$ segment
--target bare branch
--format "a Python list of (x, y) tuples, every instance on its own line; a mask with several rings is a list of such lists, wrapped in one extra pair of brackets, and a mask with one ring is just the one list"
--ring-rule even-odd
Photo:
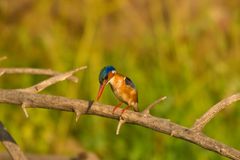
[(17, 144), (13, 138), (6, 129), (3, 125), (1, 121), (0, 124), (0, 140), (11, 156), (13, 160), (27, 160), (27, 159)]
[(168, 97), (165, 96), (163, 97), (162, 97), (158, 99), (149, 105), (142, 113), (146, 114), (144, 115), (150, 114), (150, 110), (162, 101), (166, 99)]
[(240, 99), (240, 94), (235, 94), (222, 100), (209, 109), (204, 115), (197, 120), (196, 121), (193, 126), (192, 129), (192, 130), (197, 131), (201, 131), (209, 121), (215, 117), (217, 113), (218, 113), (234, 102), (239, 101)]
[(78, 109), (74, 109), (74, 111), (76, 115), (75, 121), (77, 122), (79, 119), (82, 113), (82, 111), (81, 113)]
[[(50, 86), (60, 81), (62, 81), (70, 77), (75, 73), (79, 71), (88, 68), (85, 66), (78, 68), (68, 72), (60, 74), (58, 74), (35, 85), (28, 88), (22, 89), (16, 89), (23, 92), (33, 93), (37, 93)], [(26, 109), (26, 108), (29, 104), (28, 102), (24, 101), (21, 106), (26, 117), (27, 118), (29, 117), (28, 113)], [(76, 121), (78, 120), (80, 116), (80, 111), (79, 113), (76, 109), (75, 111), (76, 115)]]
[(27, 119), (29, 117), (28, 113), (26, 109), (26, 108), (28, 105), (28, 103), (27, 102), (23, 102), (21, 106), (22, 109)]
[[(0, 68), (0, 73), (3, 72), (7, 74), (27, 74), (42, 75), (54, 76), (62, 73), (58, 72), (57, 72), (50, 69), (45, 69), (29, 68)], [(67, 79), (72, 81), (76, 83), (78, 82), (78, 78), (74, 76), (72, 76), (68, 78)]]
[[(158, 132), (166, 134), (195, 144), (201, 147), (214, 152), (218, 153), (218, 154), (232, 159), (239, 160), (240, 158), (240, 151), (233, 148), (215, 140), (201, 133), (177, 124), (165, 119), (159, 118), (149, 115), (145, 116), (144, 113), (136, 112), (127, 109), (124, 113), (124, 120), (128, 123), (138, 125), (144, 127), (149, 128)], [(0, 103), (6, 103), (19, 105), (26, 101), (30, 103), (29, 105), (33, 108), (42, 108), (51, 109), (74, 112), (74, 108), (75, 109), (79, 110), (82, 114), (95, 115), (106, 117), (114, 119), (118, 119), (120, 115), (120, 112), (116, 114), (112, 114), (113, 106), (106, 105), (98, 103), (91, 103), (91, 107), (89, 107), (90, 102), (88, 101), (76, 99), (71, 99), (63, 97), (40, 94), (35, 94), (23, 92), (16, 90), (6, 90), (0, 89)]]
[(121, 115), (119, 121), (116, 132), (116, 135), (119, 135), (120, 129), (122, 125), (126, 122), (125, 119), (121, 118), (123, 117)]
[(50, 86), (51, 85), (52, 85), (60, 81), (66, 80), (66, 79), (70, 77), (75, 73), (81, 70), (83, 70), (87, 68), (88, 67), (84, 66), (79, 68), (78, 68), (68, 72), (56, 75), (35, 85), (31, 87), (24, 89), (19, 89), (22, 91), (32, 93), (37, 93)]
[(4, 57), (0, 57), (0, 61), (6, 60), (7, 58), (7, 56), (2, 56)]

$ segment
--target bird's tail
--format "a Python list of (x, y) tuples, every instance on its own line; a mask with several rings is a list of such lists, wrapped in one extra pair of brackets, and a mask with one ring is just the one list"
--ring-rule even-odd
[(136, 103), (133, 105), (133, 109), (135, 112), (139, 112), (138, 105), (138, 103)]

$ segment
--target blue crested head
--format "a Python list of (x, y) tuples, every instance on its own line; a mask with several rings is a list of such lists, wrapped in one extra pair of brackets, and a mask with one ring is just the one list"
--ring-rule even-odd
[(108, 75), (111, 71), (115, 71), (116, 69), (112, 66), (105, 66), (105, 68), (104, 66), (100, 72), (99, 77), (99, 83), (102, 84), (105, 79), (107, 80), (108, 79)]

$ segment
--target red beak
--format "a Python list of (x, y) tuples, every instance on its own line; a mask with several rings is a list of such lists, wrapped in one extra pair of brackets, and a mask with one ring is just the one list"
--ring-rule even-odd
[(103, 84), (100, 85), (97, 97), (97, 99), (98, 101), (101, 96), (106, 85), (106, 81), (104, 81)]

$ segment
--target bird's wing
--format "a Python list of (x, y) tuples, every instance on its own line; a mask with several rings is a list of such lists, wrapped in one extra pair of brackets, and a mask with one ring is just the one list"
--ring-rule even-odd
[(125, 80), (125, 84), (135, 89), (136, 89), (135, 85), (134, 84), (131, 80), (130, 78), (126, 77)]

